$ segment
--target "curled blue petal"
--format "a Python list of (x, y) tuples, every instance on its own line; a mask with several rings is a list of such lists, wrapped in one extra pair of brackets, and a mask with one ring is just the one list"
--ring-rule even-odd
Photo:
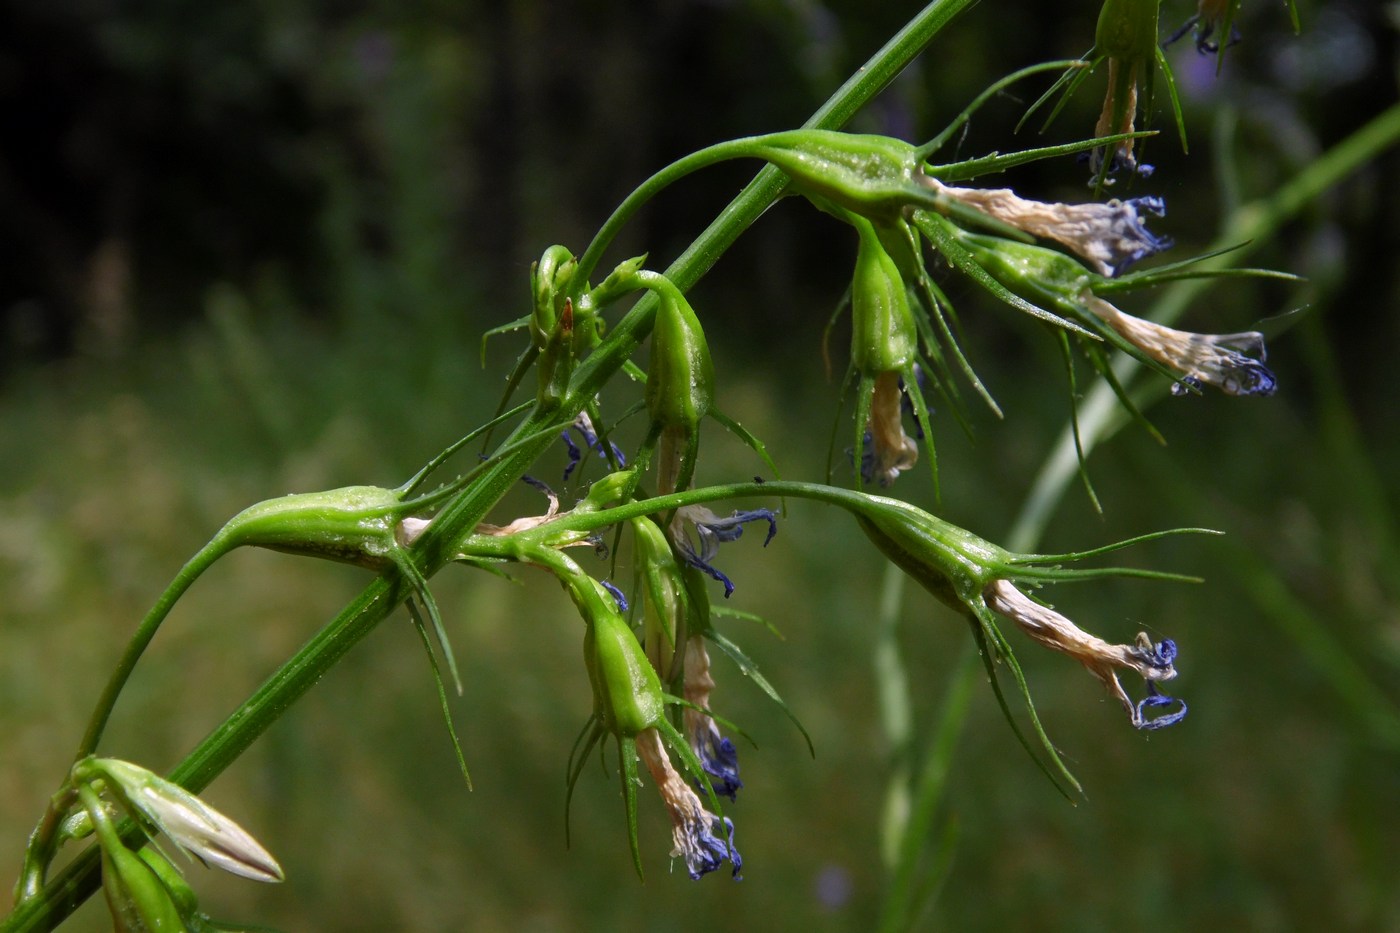
[(1171, 669), (1178, 654), (1178, 647), (1172, 639), (1167, 639), (1151, 645), (1147, 645), (1145, 637), (1141, 646), (1132, 650), (1134, 654), (1153, 668), (1165, 671)]
[(755, 521), (767, 521), (769, 526), (764, 546), (771, 542), (777, 530), (776, 513), (768, 509), (738, 511), (723, 519), (704, 507), (688, 507), (678, 510), (681, 517), (691, 522), (695, 527), (699, 543), (698, 550), (684, 533), (674, 535), (677, 549), (688, 564), (700, 570), (724, 585), (726, 599), (734, 592), (734, 583), (712, 564), (718, 553), (720, 544), (735, 541), (742, 536), (744, 524)]
[(723, 585), (725, 598), (730, 598), (736, 587), (728, 576), (706, 561), (690, 547), (689, 543), (681, 543), (677, 547), (688, 564), (700, 570)]
[(563, 479), (566, 483), (581, 461), (583, 453), (571, 437), (570, 429), (566, 429), (561, 432), (561, 437), (566, 445), (569, 462), (563, 473)]
[[(574, 422), (562, 432), (561, 436), (567, 447), (569, 462), (564, 471), (563, 477), (566, 482), (582, 460), (582, 451), (572, 438), (569, 432), (577, 431), (588, 449), (602, 456), (606, 455), (603, 444), (594, 428), (591, 420), (586, 412), (581, 412)], [(609, 443), (612, 454), (619, 465), (626, 466), (626, 459), (621, 450), (615, 443)]]
[(1233, 396), (1271, 396), (1277, 391), (1277, 380), (1273, 373), (1261, 362), (1232, 351), (1229, 355), (1229, 361), (1233, 364), (1220, 384), (1221, 391)]
[[(1149, 681), (1147, 685), (1147, 697), (1137, 704), (1133, 725), (1138, 729), (1150, 731), (1168, 727), (1177, 724), (1186, 716), (1188, 709), (1187, 705), (1183, 700), (1160, 693), (1153, 682)], [(1180, 706), (1176, 711), (1151, 718), (1145, 713), (1145, 708), (1167, 707), (1174, 705)]]
[(708, 530), (719, 542), (731, 542), (740, 538), (743, 532), (743, 525), (756, 521), (766, 521), (769, 527), (764, 543), (765, 548), (775, 535), (777, 530), (776, 514), (770, 509), (762, 508), (751, 510), (737, 511), (729, 517), (713, 521), (697, 522), (697, 528), (703, 536)]
[[(1108, 204), (1115, 216), (1113, 243), (1115, 260), (1112, 264), (1111, 275), (1116, 277), (1135, 262), (1170, 248), (1174, 243), (1171, 237), (1154, 235), (1147, 229), (1143, 218), (1143, 214), (1151, 214), (1157, 217), (1165, 217), (1165, 201), (1159, 196), (1146, 196)], [(1139, 174), (1150, 174), (1151, 166), (1139, 166)]]
[(698, 880), (706, 874), (716, 870), (727, 860), (732, 864), (732, 877), (736, 880), (741, 880), (742, 858), (734, 844), (734, 825), (730, 819), (717, 817), (706, 813), (710, 817), (708, 826), (698, 821), (687, 824), (683, 852), (691, 880)]
[(622, 591), (615, 585), (607, 580), (601, 580), (600, 583), (613, 597), (618, 607), (619, 611), (624, 613), (629, 610), (628, 602)]

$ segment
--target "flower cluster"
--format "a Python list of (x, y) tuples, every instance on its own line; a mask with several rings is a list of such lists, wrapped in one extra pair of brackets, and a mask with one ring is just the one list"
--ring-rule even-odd
[[(403, 487), (356, 486), (266, 500), (233, 517), (143, 622), (35, 843), (20, 886), (22, 898), (37, 892), (61, 832), (95, 836), (102, 855), (103, 885), (119, 930), (200, 929), (209, 926), (173, 865), (151, 846), (131, 847), (114, 826), (121, 813), (202, 861), (258, 881), (281, 881), (281, 868), (251, 836), (183, 788), (127, 762), (92, 756), (119, 688), (160, 622), (195, 574), (235, 547), (252, 546), (352, 563), (383, 574), (381, 595), (397, 588), (427, 649), (446, 715), (449, 709), (425, 614), (460, 694), (461, 680), (426, 575), (448, 560), (490, 570), (517, 564), (545, 570), (561, 584), (583, 624), (582, 657), (591, 696), (586, 725), (567, 766), (569, 799), (594, 748), (613, 745), (634, 865), (643, 871), (637, 824), (637, 790), (648, 776), (671, 822), (671, 852), (694, 880), (728, 865), (737, 880), (743, 863), (725, 807), (744, 787), (731, 725), (711, 706), (717, 687), (710, 651), (725, 653), (769, 698), (783, 702), (742, 651), (717, 628), (709, 596), (717, 582), (729, 599), (736, 584), (719, 565), (721, 546), (741, 539), (746, 526), (766, 522), (765, 548), (777, 533), (778, 515), (767, 506), (718, 514), (714, 502), (748, 496), (802, 496), (847, 509), (879, 552), (968, 621), (998, 699), (1020, 735), (1001, 688), (1009, 669), (1049, 760), (1075, 784), (1039, 722), (1005, 624), (1087, 669), (1141, 731), (1166, 728), (1184, 720), (1187, 704), (1162, 690), (1176, 675), (1177, 644), (1140, 634), (1119, 644), (1089, 633), (1039, 598), (1036, 587), (1109, 575), (1183, 579), (1124, 567), (1089, 571), (1061, 566), (1135, 542), (1061, 555), (1015, 554), (910, 504), (866, 491), (890, 486), (924, 459), (938, 495), (930, 395), (966, 427), (965, 387), (1002, 414), (960, 347), (956, 313), (935, 272), (959, 272), (1008, 305), (1056, 328), (1073, 379), (1072, 336), (1133, 412), (1107, 361), (1106, 348), (1125, 352), (1168, 379), (1176, 395), (1212, 388), (1231, 396), (1267, 396), (1277, 391), (1260, 332), (1197, 334), (1129, 314), (1109, 300), (1119, 293), (1173, 279), (1216, 274), (1181, 264), (1131, 271), (1173, 244), (1148, 226), (1166, 215), (1165, 201), (1152, 195), (1081, 203), (1039, 201), (1005, 188), (966, 187), (962, 181), (1035, 158), (1079, 152), (1091, 158), (1096, 198), (1116, 170), (1149, 176), (1137, 149), (1139, 112), (1151, 111), (1155, 75), (1163, 75), (1181, 126), (1173, 80), (1158, 43), (1157, 0), (1104, 0), (1092, 50), (1063, 74), (1029, 112), (1063, 92), (1050, 114), (1105, 62), (1108, 86), (1093, 140), (939, 166), (928, 161), (954, 127), (922, 147), (888, 137), (807, 128), (719, 143), (673, 165), (674, 177), (724, 158), (761, 158), (788, 176), (788, 189), (855, 233), (849, 296), (850, 340), (843, 401), (853, 399), (852, 488), (819, 485), (773, 480), (697, 489), (702, 428), (715, 421), (754, 450), (775, 478), (779, 475), (763, 444), (720, 411), (715, 369), (702, 320), (675, 278), (647, 269), (645, 255), (626, 259), (595, 286), (590, 280), (616, 227), (612, 219), (580, 259), (564, 246), (549, 246), (531, 269), (531, 306), (526, 316), (500, 329), (529, 332), (496, 419), (446, 450)], [(571, 506), (525, 470), (561, 436), (568, 454), (564, 483), (586, 476), (589, 453), (611, 470)], [(470, 440), (528, 410), (494, 456), (430, 493), (416, 493), (428, 475)], [(1197, 49), (1213, 52), (1232, 41), (1239, 0), (1201, 0), (1197, 14), (1173, 39), (1194, 26)], [(505, 488), (523, 481), (548, 497), (544, 513), (484, 521)], [(642, 384), (641, 397), (613, 424), (602, 420), (599, 387), (619, 371)], [(565, 551), (587, 545), (633, 574), (631, 584), (596, 578)], [(663, 170), (618, 209), (622, 218), (670, 177)], [(534, 368), (533, 401), (507, 412), (507, 402)], [(642, 438), (623, 452), (624, 421), (635, 414)], [(1145, 694), (1137, 700), (1119, 678), (1127, 672), (1141, 677)], [(1000, 82), (958, 118), (962, 123), (992, 92), (1044, 65)], [(628, 297), (640, 297), (614, 326), (606, 317)]]

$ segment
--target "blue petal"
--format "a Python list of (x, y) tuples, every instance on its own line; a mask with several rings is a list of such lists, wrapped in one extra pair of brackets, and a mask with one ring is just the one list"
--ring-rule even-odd
[(618, 607), (619, 611), (624, 613), (628, 611), (629, 606), (624, 594), (619, 588), (609, 581), (603, 579), (600, 583), (613, 597)]
[(777, 521), (775, 513), (767, 508), (735, 512), (727, 518), (714, 517), (699, 520), (691, 519), (695, 525), (700, 544), (698, 552), (683, 533), (676, 536), (676, 546), (687, 563), (710, 576), (724, 585), (726, 599), (734, 592), (734, 584), (725, 574), (712, 565), (712, 561), (718, 555), (719, 544), (735, 541), (742, 536), (744, 524), (760, 520), (768, 522), (769, 527), (764, 546), (771, 542), (777, 530)]
[[(733, 878), (741, 881), (742, 858), (734, 845), (734, 825), (730, 819), (710, 816), (710, 825), (692, 824), (686, 826), (689, 844), (684, 848), (689, 876), (694, 880), (699, 880), (703, 875), (716, 870), (727, 860), (731, 861)], [(715, 835), (714, 828), (721, 828), (727, 840)]]
[[(1170, 236), (1156, 236), (1147, 229), (1141, 214), (1148, 213), (1160, 217), (1165, 216), (1165, 201), (1159, 196), (1146, 196), (1125, 200), (1117, 206), (1123, 211), (1120, 220), (1122, 228), (1119, 232), (1121, 250), (1117, 261), (1113, 266), (1111, 274), (1117, 276), (1137, 261), (1172, 247), (1175, 243)], [(1139, 175), (1144, 167), (1150, 175), (1150, 167), (1139, 166)]]
[[(701, 762), (703, 769), (708, 776), (715, 794), (728, 797), (732, 801), (737, 800), (737, 791), (744, 786), (739, 776), (736, 747), (730, 739), (722, 735), (712, 719), (707, 717), (702, 720), (697, 732), (689, 738), (692, 749)], [(703, 792), (704, 786), (696, 780), (697, 788)]]
[[(1188, 709), (1185, 701), (1159, 693), (1153, 682), (1149, 681), (1147, 685), (1147, 697), (1137, 705), (1134, 724), (1138, 729), (1151, 731), (1171, 726), (1178, 723), (1186, 716)], [(1144, 709), (1148, 707), (1159, 707), (1170, 706), (1177, 703), (1180, 708), (1174, 712), (1148, 719)]]
[[(570, 431), (577, 430), (588, 448), (603, 457), (606, 453), (596, 432), (592, 430), (591, 425), (580, 417), (560, 434), (568, 449), (569, 462), (562, 477), (567, 481), (582, 459), (582, 451), (570, 435)], [(620, 448), (614, 443), (610, 443), (611, 452), (619, 465), (626, 466), (626, 459)]]

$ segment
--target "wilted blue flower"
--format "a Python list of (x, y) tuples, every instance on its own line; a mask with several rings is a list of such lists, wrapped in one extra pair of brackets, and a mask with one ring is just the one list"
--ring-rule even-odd
[[(1081, 60), (1081, 64), (1068, 70), (1027, 112), (1027, 117), (1062, 90), (1062, 97), (1051, 113), (1051, 121), (1075, 90), (1105, 61), (1108, 66), (1108, 84), (1101, 112), (1095, 127), (1095, 136), (1102, 137), (1134, 133), (1141, 86), (1145, 112), (1150, 113), (1153, 106), (1155, 71), (1160, 68), (1172, 100), (1172, 106), (1184, 150), (1186, 146), (1184, 126), (1169, 65), (1158, 47), (1159, 0), (1104, 0), (1096, 26), (1095, 45)], [(1093, 183), (1096, 188), (1112, 182), (1105, 177), (1121, 168), (1142, 176), (1150, 175), (1151, 166), (1139, 164), (1134, 153), (1134, 138), (1115, 142), (1110, 153), (1095, 149), (1089, 158), (1096, 176)]]
[[(725, 518), (720, 517), (707, 507), (700, 505), (680, 507), (672, 523), (672, 537), (677, 549), (688, 564), (695, 567), (723, 584), (726, 598), (734, 592), (734, 584), (725, 574), (712, 565), (721, 544), (734, 541), (741, 537), (745, 523), (763, 520), (769, 523), (769, 530), (764, 542), (765, 548), (777, 531), (776, 515), (769, 509), (737, 511)], [(687, 523), (694, 526), (699, 542), (698, 549), (691, 541), (685, 529)]]
[(975, 208), (1011, 226), (1036, 236), (1059, 242), (1086, 260), (1102, 275), (1110, 277), (1120, 274), (1135, 262), (1172, 247), (1171, 237), (1153, 235), (1146, 227), (1144, 215), (1165, 216), (1165, 203), (1159, 196), (1076, 204), (1038, 201), (1022, 198), (1009, 189), (985, 189), (952, 187), (932, 182), (943, 195)]
[(694, 635), (687, 639), (685, 650), (684, 697), (690, 705), (684, 712), (684, 733), (689, 744), (709, 778), (715, 793), (733, 800), (743, 785), (738, 773), (737, 750), (732, 741), (721, 734), (715, 719), (706, 713), (715, 684), (710, 672), (710, 659), (702, 636)]
[(672, 764), (656, 729), (648, 729), (637, 735), (636, 743), (637, 754), (649, 771), (668, 809), (672, 822), (673, 849), (672, 856), (684, 858), (690, 877), (695, 880), (721, 867), (726, 860), (731, 864), (733, 877), (738, 881), (743, 860), (734, 845), (734, 825), (730, 819), (718, 816), (706, 810), (695, 790), (684, 780)]
[[(1269, 396), (1277, 390), (1277, 383), (1273, 373), (1263, 364), (1266, 357), (1263, 335), (1257, 332), (1211, 335), (1182, 331), (1124, 313), (1111, 304), (1087, 291), (1080, 295), (1081, 303), (1149, 357), (1184, 374), (1183, 383), (1194, 389), (1206, 383), (1231, 396)], [(1181, 394), (1186, 390), (1174, 385), (1172, 391)]]
[[(1027, 597), (1010, 581), (1002, 579), (989, 584), (984, 594), (986, 605), (994, 611), (1016, 623), (1026, 634), (1047, 647), (1073, 657), (1085, 666), (1123, 706), (1134, 726), (1139, 729), (1154, 730), (1178, 723), (1186, 714), (1185, 703), (1158, 693), (1155, 683), (1176, 677), (1174, 662), (1177, 652), (1176, 644), (1168, 639), (1154, 645), (1145, 634), (1140, 634), (1135, 645), (1113, 645), (1082, 630), (1060, 613)], [(1148, 697), (1135, 705), (1118, 680), (1117, 669), (1134, 669), (1148, 684)], [(1151, 719), (1147, 718), (1143, 708), (1169, 705), (1173, 703), (1181, 704), (1177, 712)]]

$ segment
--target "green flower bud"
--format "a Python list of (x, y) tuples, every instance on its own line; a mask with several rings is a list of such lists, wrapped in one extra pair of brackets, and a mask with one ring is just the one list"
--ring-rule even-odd
[(392, 562), (389, 555), (397, 546), (395, 531), (399, 514), (403, 511), (400, 493), (394, 490), (370, 486), (352, 486), (327, 491), (289, 495), (255, 504), (232, 518), (218, 534), (229, 547), (250, 545), (351, 563), (381, 570)]
[(575, 319), (575, 311), (570, 288), (577, 264), (572, 255), (566, 248), (557, 245), (549, 247), (532, 269), (532, 287), (534, 310), (530, 326), (532, 338), (539, 355), (536, 365), (539, 378), (539, 402), (543, 407), (551, 408), (558, 404), (565, 392), (575, 359), (575, 331), (584, 330)]
[(1013, 574), (1012, 554), (992, 543), (902, 501), (866, 494), (861, 508), (854, 513), (863, 531), (883, 554), (912, 577), (940, 601), (961, 612), (982, 604), (982, 593), (994, 579)]
[(1033, 301), (1046, 300), (1066, 310), (1074, 310), (1075, 297), (1092, 283), (1091, 273), (1075, 259), (1064, 253), (1042, 246), (977, 234), (961, 233), (956, 236), (973, 256), (978, 264), (1009, 289)]
[(810, 129), (773, 134), (757, 138), (754, 154), (765, 159), (786, 173), (803, 194), (825, 199), (855, 213), (874, 219), (894, 219), (908, 206), (935, 208), (939, 206), (932, 192), (922, 184), (921, 158), (917, 146), (889, 137)]
[(646, 254), (623, 261), (617, 266), (600, 285), (587, 292), (586, 301), (589, 308), (600, 308), (636, 290), (638, 286), (638, 273), (642, 271), (646, 258)]
[(917, 329), (906, 286), (895, 261), (886, 250), (874, 226), (862, 217), (850, 216), (850, 220), (859, 235), (859, 246), (851, 294), (852, 322), (852, 361), (859, 373), (868, 374), (902, 371), (914, 361), (917, 350)]
[(645, 395), (648, 411), (653, 421), (665, 427), (692, 431), (713, 405), (714, 372), (703, 328), (688, 302), (675, 286), (654, 288), (660, 302), (652, 333), (651, 353)]
[(537, 348), (543, 350), (557, 328), (562, 304), (577, 264), (571, 252), (560, 244), (548, 248), (531, 269), (531, 281), (534, 311), (531, 321), (531, 334)]
[(621, 737), (633, 737), (656, 724), (662, 718), (664, 701), (660, 682), (637, 639), (613, 603), (613, 599), (597, 582), (588, 577), (570, 584), (570, 588), (587, 624), (583, 646), (585, 659), (594, 695), (595, 714), (607, 731)]

